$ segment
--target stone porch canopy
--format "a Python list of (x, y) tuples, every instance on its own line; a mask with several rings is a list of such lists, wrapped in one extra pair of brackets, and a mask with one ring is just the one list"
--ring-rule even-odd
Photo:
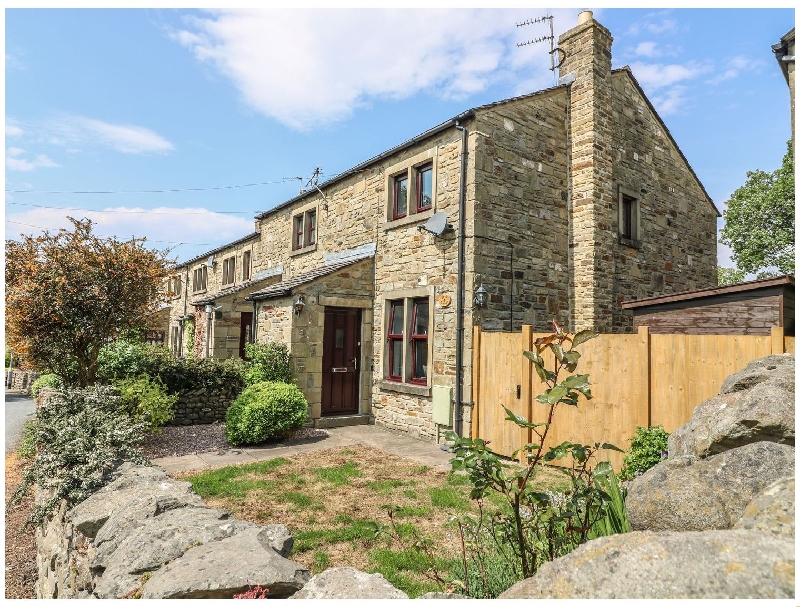
[(259, 285), (268, 279), (273, 278), (282, 274), (284, 269), (283, 266), (279, 266), (257, 273), (252, 279), (236, 286), (221, 290), (209, 296), (189, 302), (193, 306), (201, 306), (214, 304), (218, 300), (241, 292)]
[(315, 281), (350, 266), (362, 261), (373, 257), (375, 253), (369, 252), (347, 258), (343, 260), (327, 264), (285, 280), (261, 290), (252, 293), (243, 299), (250, 301), (258, 301), (282, 297), (293, 294), (295, 288)]

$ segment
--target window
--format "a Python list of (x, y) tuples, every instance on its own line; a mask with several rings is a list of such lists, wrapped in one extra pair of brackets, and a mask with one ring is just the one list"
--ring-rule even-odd
[(418, 213), (432, 208), (432, 183), (433, 167), (430, 162), (417, 170), (416, 191), (416, 209)]
[(427, 386), (428, 382), (429, 356), (429, 346), (428, 339), (430, 319), (429, 314), (429, 297), (424, 297), (389, 300), (387, 307), (387, 343), (385, 376), (388, 381), (416, 384)]
[(394, 204), (393, 219), (397, 219), (406, 217), (408, 210), (408, 178), (407, 173), (394, 178), (394, 190), (393, 194), (394, 200)]
[(170, 278), (168, 284), (168, 295), (176, 298), (181, 296), (182, 292), (182, 282), (180, 276), (174, 276)]
[(251, 251), (248, 250), (243, 253), (242, 270), (242, 280), (246, 281), (250, 279), (251, 271)]
[(208, 266), (204, 265), (194, 270), (193, 275), (193, 292), (205, 291), (207, 287), (207, 267)]
[(637, 248), (641, 247), (640, 228), (640, 207), (638, 198), (632, 192), (625, 189), (620, 186), (618, 194), (619, 218), (619, 235), (620, 243)]
[(180, 326), (172, 326), (170, 329), (170, 343), (169, 343), (171, 350), (176, 356), (180, 356), (182, 354), (179, 352)]
[[(437, 148), (432, 148), (394, 165), (386, 169), (386, 219), (388, 223), (398, 222), (398, 226), (403, 225), (427, 218), (432, 212), (436, 205), (436, 185)], [(416, 218), (415, 215), (425, 213), (423, 217)]]
[(235, 265), (236, 258), (233, 256), (228, 258), (223, 261), (223, 265), (222, 284), (227, 285), (234, 283), (235, 277)]
[(311, 209), (300, 213), (293, 217), (292, 251), (297, 251), (315, 245), (317, 241), (317, 214), (316, 209)]

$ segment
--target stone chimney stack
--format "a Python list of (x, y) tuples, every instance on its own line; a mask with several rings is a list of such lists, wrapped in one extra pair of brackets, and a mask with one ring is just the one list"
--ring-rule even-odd
[(578, 15), (578, 25), (559, 37), (558, 46), (563, 52), (564, 59), (559, 69), (560, 82), (569, 84), (569, 113), (568, 124), (571, 160), (570, 175), (571, 191), (570, 210), (570, 291), (572, 330), (586, 329), (611, 333), (613, 321), (613, 231), (616, 205), (612, 177), (612, 139), (613, 131), (611, 64), (612, 36), (606, 28), (594, 20), (591, 10)]

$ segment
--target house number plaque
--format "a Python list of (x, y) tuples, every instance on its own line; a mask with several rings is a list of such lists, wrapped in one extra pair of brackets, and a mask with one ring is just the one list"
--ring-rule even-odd
[(445, 308), (449, 306), (451, 302), (451, 297), (448, 293), (444, 293), (437, 296), (437, 300), (440, 306), (441, 307)]

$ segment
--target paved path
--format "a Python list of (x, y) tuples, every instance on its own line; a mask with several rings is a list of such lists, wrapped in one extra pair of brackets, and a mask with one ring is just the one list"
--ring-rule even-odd
[(330, 436), (320, 439), (308, 439), (291, 443), (287, 442), (265, 447), (233, 449), (175, 457), (153, 458), (152, 462), (169, 473), (218, 467), (291, 456), (306, 452), (358, 444), (368, 445), (430, 466), (449, 471), (451, 468), (449, 462), (453, 455), (432, 442), (413, 438), (372, 425), (355, 426), (326, 429)]
[(22, 437), (24, 424), (35, 416), (36, 406), (34, 402), (22, 393), (17, 391), (6, 390), (5, 395), (5, 452), (8, 453), (14, 450), (18, 445)]

